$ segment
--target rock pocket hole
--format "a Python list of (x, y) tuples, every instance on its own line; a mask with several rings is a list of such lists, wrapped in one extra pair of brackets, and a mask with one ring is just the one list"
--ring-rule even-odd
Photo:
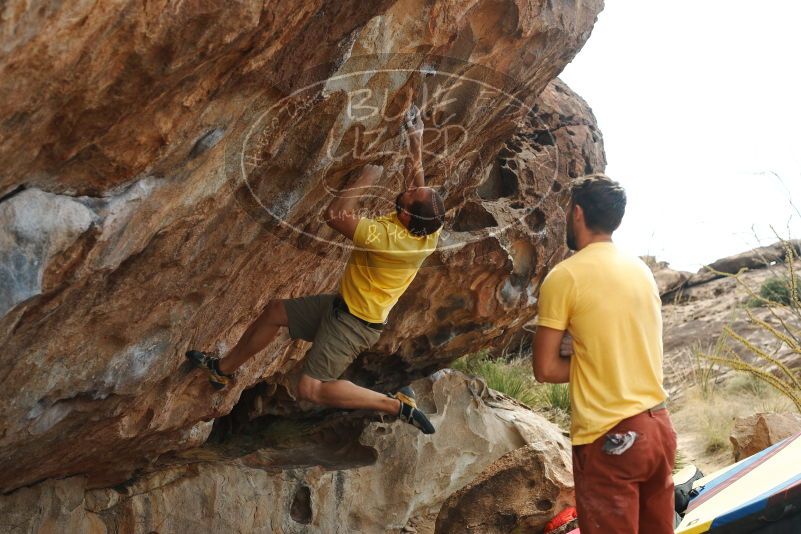
[(546, 218), (545, 214), (541, 209), (535, 208), (530, 214), (525, 217), (525, 221), (527, 225), (532, 231), (536, 232), (540, 232), (545, 229), (546, 222)]
[(500, 165), (496, 163), (493, 167), (487, 179), (478, 187), (477, 192), (480, 198), (487, 200), (496, 200), (500, 198), (505, 198), (517, 195), (519, 191), (519, 180), (516, 171), (505, 165)]
[(490, 227), (497, 227), (498, 223), (494, 216), (490, 213), (481, 205), (477, 203), (468, 203), (457, 212), (452, 227), (456, 232), (465, 232), (479, 230)]
[(309, 524), (312, 518), (311, 497), (310, 489), (306, 486), (300, 486), (296, 491), (290, 510), (290, 517), (296, 522), (302, 524)]

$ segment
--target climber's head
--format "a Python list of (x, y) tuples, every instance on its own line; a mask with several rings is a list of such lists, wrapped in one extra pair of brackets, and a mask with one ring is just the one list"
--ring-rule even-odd
[(409, 230), (412, 235), (422, 237), (433, 233), (443, 226), (445, 214), (444, 204), (440, 195), (432, 187), (417, 187), (413, 186), (398, 195), (395, 202), (398, 219)]

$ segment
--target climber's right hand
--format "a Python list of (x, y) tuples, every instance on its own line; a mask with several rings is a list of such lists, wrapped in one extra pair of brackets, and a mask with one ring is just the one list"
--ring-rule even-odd
[(367, 164), (363, 169), (360, 178), (374, 182), (376, 180), (383, 174), (384, 168), (382, 165)]

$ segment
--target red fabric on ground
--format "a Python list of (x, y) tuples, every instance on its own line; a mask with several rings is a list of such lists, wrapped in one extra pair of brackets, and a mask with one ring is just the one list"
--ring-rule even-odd
[(554, 530), (564, 525), (577, 517), (577, 512), (575, 507), (568, 507), (554, 517), (545, 527), (544, 534), (548, 534)]

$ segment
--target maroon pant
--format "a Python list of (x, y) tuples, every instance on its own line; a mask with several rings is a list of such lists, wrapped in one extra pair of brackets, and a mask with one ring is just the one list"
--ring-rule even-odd
[(630, 448), (620, 455), (612, 455), (603, 451), (605, 435), (591, 443), (573, 447), (573, 465), (579, 526), (582, 534), (635, 534), (639, 533), (656, 534), (672, 534), (674, 515), (674, 485), (672, 479), (676, 448), (676, 435), (667, 410), (647, 411), (623, 420), (607, 433), (624, 433), (631, 430), (637, 433), (638, 437)]

